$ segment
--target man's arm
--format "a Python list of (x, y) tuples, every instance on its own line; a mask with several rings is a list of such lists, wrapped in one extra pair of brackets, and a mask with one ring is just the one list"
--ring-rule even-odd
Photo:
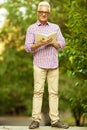
[(59, 26), (58, 25), (56, 26), (57, 30), (57, 39), (55, 43), (52, 43), (53, 46), (57, 49), (63, 49), (64, 48), (66, 44), (65, 43), (65, 39), (62, 34)]
[(52, 38), (44, 39), (43, 37), (38, 43), (32, 44), (31, 49), (33, 51), (44, 45), (48, 45), (52, 40)]
[(37, 49), (43, 45), (42, 42), (39, 41), (38, 43), (32, 44), (31, 49), (33, 51)]
[(56, 42), (52, 44), (50, 45), (52, 45), (57, 49), (61, 48), (60, 44)]

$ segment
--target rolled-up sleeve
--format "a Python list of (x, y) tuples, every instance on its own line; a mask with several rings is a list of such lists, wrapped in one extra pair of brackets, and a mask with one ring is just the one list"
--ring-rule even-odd
[(35, 40), (35, 37), (32, 31), (32, 28), (30, 26), (27, 30), (26, 34), (25, 45), (24, 43), (24, 48), (26, 51), (27, 52), (33, 53), (35, 52), (31, 50), (31, 47)]
[(65, 42), (65, 39), (62, 34), (59, 26), (58, 27), (58, 32), (57, 41), (60, 45), (62, 50), (66, 45)]

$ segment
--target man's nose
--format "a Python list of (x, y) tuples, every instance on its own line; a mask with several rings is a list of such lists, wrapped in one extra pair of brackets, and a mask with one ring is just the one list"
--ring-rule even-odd
[(44, 11), (42, 14), (43, 16), (47, 14), (45, 13)]

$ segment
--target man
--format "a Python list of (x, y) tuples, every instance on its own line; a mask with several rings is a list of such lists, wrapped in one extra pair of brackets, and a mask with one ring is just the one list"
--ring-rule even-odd
[[(40, 123), (41, 118), (41, 114), (42, 100), (44, 89), (44, 84), (47, 77), (48, 84), (49, 100), (49, 116), (51, 120), (51, 126), (53, 127), (64, 128), (68, 128), (68, 125), (66, 125), (62, 123), (59, 121), (58, 102), (58, 85), (59, 73), (58, 54), (58, 50), (64, 48), (65, 46), (65, 41), (63, 36), (58, 25), (48, 22), (48, 20), (50, 13), (50, 6), (48, 2), (40, 2), (38, 6), (37, 14), (38, 18), (38, 20), (32, 25), (28, 28), (26, 36), (25, 45), (25, 49), (28, 53), (29, 52), (33, 53), (34, 61), (33, 59), (34, 69), (34, 90), (33, 101), (32, 120), (33, 120), (30, 125), (29, 128), (30, 129), (38, 128)], [(35, 40), (35, 37), (37, 33), (49, 34), (53, 32), (57, 32), (57, 36), (56, 43), (55, 41), (54, 43), (52, 38), (41, 38), (36, 44)]]

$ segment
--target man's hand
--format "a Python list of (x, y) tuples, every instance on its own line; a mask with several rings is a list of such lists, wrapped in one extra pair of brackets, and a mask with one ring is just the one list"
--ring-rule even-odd
[(43, 38), (39, 41), (43, 44), (41, 45), (47, 45), (51, 43), (52, 42), (52, 38)]
[(60, 44), (57, 42), (50, 44), (52, 45), (57, 49), (61, 48)]
[(34, 51), (34, 50), (39, 48), (40, 47), (44, 45), (47, 45), (51, 43), (52, 39), (53, 38), (49, 38), (45, 39), (43, 38), (37, 43), (36, 43), (31, 46), (31, 50)]

